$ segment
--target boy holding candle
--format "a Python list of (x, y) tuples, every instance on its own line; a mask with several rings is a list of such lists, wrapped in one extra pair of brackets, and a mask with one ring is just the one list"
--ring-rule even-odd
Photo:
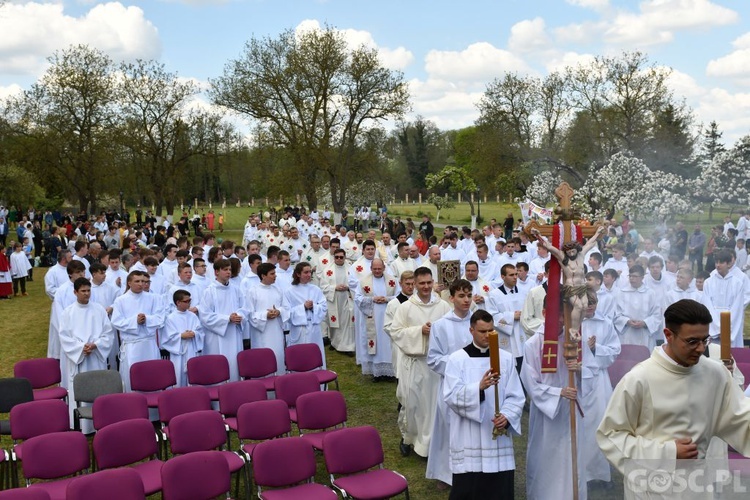
[[(450, 463), (453, 476), (450, 500), (471, 499), (514, 498), (514, 455), (511, 434), (521, 435), (521, 419), (525, 398), (513, 356), (499, 348), (491, 314), (484, 310), (477, 310), (470, 318), (471, 343), (451, 355), (445, 367), (444, 384), (442, 397), (450, 409)], [(494, 336), (494, 345), (490, 348), (490, 336)], [(493, 371), (491, 364), (497, 365)]]

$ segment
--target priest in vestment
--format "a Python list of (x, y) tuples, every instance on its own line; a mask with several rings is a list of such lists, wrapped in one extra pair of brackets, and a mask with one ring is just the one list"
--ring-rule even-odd
[(630, 268), (627, 278), (628, 284), (620, 290), (615, 297), (615, 305), (616, 309), (614, 324), (618, 332), (622, 344), (642, 345), (652, 349), (656, 346), (656, 341), (662, 337), (660, 327), (662, 322), (661, 303), (653, 291), (643, 284), (645, 270), (639, 265), (635, 265)]
[(491, 291), (486, 302), (486, 310), (492, 314), (495, 319), (496, 330), (498, 331), (500, 347), (509, 352), (515, 357), (519, 372), (524, 356), (524, 343), (527, 337), (521, 326), (520, 321), (525, 296), (520, 293), (517, 286), (517, 271), (514, 264), (505, 264), (501, 269), (502, 284), (497, 288)]
[(58, 287), (70, 280), (67, 273), (67, 265), (73, 259), (70, 250), (66, 249), (61, 249), (58, 253), (58, 259), (56, 264), (48, 269), (44, 279), (45, 287), (45, 291), (51, 300), (54, 300), (55, 293)]
[(407, 430), (402, 431), (402, 445), (407, 446), (412, 445), (416, 454), (427, 457), (433, 425), (439, 379), (438, 375), (428, 368), (426, 356), (428, 349), (432, 323), (438, 320), (451, 310), (450, 305), (433, 292), (433, 280), (431, 272), (426, 267), (420, 267), (415, 272), (415, 284), (417, 292), (397, 308), (391, 327), (391, 338), (401, 349), (404, 354), (398, 369), (399, 374), (398, 391), (406, 396), (399, 413), (400, 427)]
[(244, 307), (245, 300), (239, 287), (231, 283), (232, 266), (228, 259), (221, 259), (214, 262), (214, 271), (216, 279), (204, 292), (201, 302), (201, 308), (199, 317), (205, 334), (203, 354), (221, 354), (227, 358), (230, 370), (230, 381), (236, 381), (240, 380), (237, 360), (237, 356), (243, 348), (243, 337), (247, 319), (247, 312)]
[(160, 359), (160, 353), (156, 336), (158, 330), (164, 326), (166, 316), (161, 296), (145, 291), (147, 274), (139, 271), (133, 271), (128, 275), (127, 282), (129, 291), (117, 298), (113, 304), (112, 325), (120, 334), (120, 361), (119, 370), (123, 380), (124, 392), (130, 392), (130, 368), (135, 362)]
[[(73, 412), (76, 407), (73, 380), (77, 374), (94, 370), (107, 370), (107, 359), (114, 340), (114, 331), (107, 313), (103, 307), (96, 303), (90, 302), (91, 284), (86, 278), (78, 277), (73, 285), (76, 301), (72, 304), (65, 308), (60, 318), (60, 329), (59, 334), (62, 353), (66, 359), (65, 370), (60, 372), (68, 390), (68, 400), (70, 415), (71, 429), (73, 426)], [(82, 432), (87, 435), (93, 432), (93, 423), (89, 420), (81, 420)]]
[(486, 303), (490, 293), (493, 288), (491, 284), (480, 276), (478, 265), (476, 261), (471, 260), (466, 262), (464, 269), (464, 278), (471, 284), (473, 292), (472, 299), (476, 307), (480, 309), (486, 309)]
[(203, 351), (205, 336), (202, 325), (197, 315), (191, 311), (192, 297), (188, 290), (176, 290), (171, 298), (175, 308), (167, 317), (164, 328), (159, 331), (160, 347), (170, 352), (170, 360), (174, 365), (177, 387), (183, 387), (188, 386), (187, 369), (187, 361)]
[(258, 266), (257, 270), (261, 283), (249, 291), (246, 296), (245, 306), (248, 316), (251, 344), (252, 348), (269, 348), (274, 351), (277, 362), (277, 376), (286, 373), (284, 353), (285, 346), (284, 325), (290, 318), (290, 308), (283, 292), (275, 285), (276, 277), (276, 267), (269, 263), (263, 263)]
[(418, 267), (415, 260), (409, 256), (409, 244), (404, 242), (397, 243), (397, 257), (390, 263), (390, 272), (396, 279), (400, 279), (401, 274), (406, 271), (414, 271)]
[[(371, 266), (376, 254), (376, 249), (374, 241), (370, 240), (365, 240), (362, 245), (363, 253), (362, 257), (350, 265), (348, 283), (352, 298), (356, 297), (356, 292), (361, 280), (371, 272)], [(367, 317), (355, 304), (353, 308), (355, 339), (355, 349), (356, 361), (358, 365), (362, 365), (365, 360), (366, 353), (360, 347), (366, 342), (363, 340), (367, 334)]]
[(615, 389), (597, 433), (597, 441), (605, 456), (623, 474), (630, 460), (643, 460), (636, 465), (641, 468), (650, 466), (667, 471), (674, 468), (676, 459), (705, 459), (710, 439), (717, 436), (745, 456), (750, 456), (750, 399), (744, 397), (729, 371), (721, 364), (703, 355), (710, 338), (709, 326), (713, 321), (709, 309), (695, 300), (685, 299), (670, 305), (664, 313), (666, 343), (654, 349), (650, 358), (637, 365), (623, 377)]
[(333, 348), (340, 352), (355, 353), (354, 306), (353, 298), (349, 286), (349, 265), (346, 260), (346, 252), (342, 249), (336, 249), (333, 255), (333, 263), (322, 264), (327, 258), (320, 259), (320, 267), (318, 271), (318, 278), (321, 290), (327, 299), (327, 318), (328, 334)]
[[(399, 282), (400, 291), (396, 297), (387, 303), (385, 314), (383, 329), (388, 336), (391, 337), (391, 328), (394, 317), (399, 305), (407, 301), (414, 291), (415, 283), (414, 273), (411, 271), (405, 271), (401, 276)], [(392, 358), (392, 364), (394, 371), (394, 377), (399, 378), (399, 369), (403, 353), (400, 348), (395, 342), (391, 342)], [(403, 404), (404, 395), (400, 394), (397, 386), (397, 398), (399, 405)]]
[(382, 377), (395, 377), (395, 372), (392, 365), (392, 357), (391, 340), (384, 330), (385, 311), (389, 301), (396, 297), (398, 293), (398, 284), (395, 277), (385, 272), (385, 264), (379, 257), (372, 260), (371, 273), (364, 276), (357, 287), (355, 294), (355, 304), (360, 315), (365, 317), (365, 331), (358, 334), (356, 348), (358, 359), (361, 359), (361, 368), (364, 375), (372, 374), (377, 381)]
[(320, 324), (327, 318), (327, 301), (321, 290), (316, 285), (312, 284), (312, 266), (306, 262), (300, 262), (295, 266), (292, 284), (284, 293), (290, 312), (288, 323), (289, 331), (287, 342), (287, 346), (312, 343), (319, 347), (324, 369), (326, 366), (326, 358)]
[[(510, 499), (514, 498), (514, 475), (515, 463), (512, 436), (521, 435), (521, 420), (525, 397), (512, 355), (500, 349), (500, 374), (495, 374), (490, 371), (489, 348), (489, 333), (494, 330), (492, 316), (484, 310), (478, 310), (470, 317), (472, 342), (450, 355), (445, 366), (443, 390), (439, 397), (448, 407), (450, 438), (449, 444), (452, 479), (451, 499)], [(495, 384), (498, 388), (500, 416), (495, 417)], [(507, 433), (493, 440), (493, 431), (495, 427), (507, 429)]]
[(446, 364), (450, 355), (466, 346), (471, 342), (470, 324), (473, 292), (471, 283), (464, 279), (459, 279), (450, 286), (450, 300), (454, 309), (433, 323), (430, 334), (427, 356), (427, 363), (430, 369), (439, 376), (440, 380), (438, 387), (434, 421), (430, 442), (426, 474), (427, 479), (436, 479), (450, 485), (452, 481), (449, 457), (449, 410), (442, 396), (444, 388)]

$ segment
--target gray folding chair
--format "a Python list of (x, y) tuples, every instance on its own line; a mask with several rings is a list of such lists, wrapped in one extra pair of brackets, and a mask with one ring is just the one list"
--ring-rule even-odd
[(74, 396), (77, 408), (74, 411), (74, 430), (81, 430), (80, 419), (87, 419), (93, 420), (93, 406), (82, 406), (82, 402), (92, 404), (97, 397), (102, 395), (123, 392), (123, 385), (121, 377), (118, 371), (112, 370), (96, 370), (77, 374), (73, 379)]

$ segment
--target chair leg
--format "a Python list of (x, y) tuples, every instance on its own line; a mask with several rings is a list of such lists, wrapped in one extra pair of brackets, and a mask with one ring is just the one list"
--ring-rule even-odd
[(408, 487), (408, 485), (404, 493), (405, 495), (406, 500), (410, 500), (410, 495)]

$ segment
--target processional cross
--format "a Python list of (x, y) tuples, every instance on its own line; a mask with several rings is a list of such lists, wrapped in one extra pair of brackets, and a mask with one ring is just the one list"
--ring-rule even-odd
[[(598, 226), (580, 226), (573, 223), (578, 217), (577, 211), (570, 204), (574, 193), (568, 182), (562, 182), (555, 191), (558, 203), (554, 210), (556, 222), (550, 225), (541, 225), (533, 220), (524, 227), (524, 231), (532, 238), (540, 236), (546, 237), (548, 243), (540, 242), (549, 248), (552, 255), (548, 280), (545, 321), (545, 329), (542, 356), (542, 373), (553, 373), (557, 371), (560, 324), (558, 324), (561, 288), (560, 283), (562, 273), (565, 277), (565, 294), (567, 299), (564, 303), (564, 327), (565, 337), (563, 357), (567, 360), (578, 360), (580, 351), (580, 320), (582, 316), (581, 306), (586, 303), (580, 296), (586, 292), (582, 266), (582, 260), (586, 250), (592, 247), (603, 228)], [(576, 401), (570, 400), (570, 425), (573, 489), (573, 499), (578, 500), (578, 477), (576, 423)], [(589, 238), (589, 243), (582, 249), (566, 251), (565, 243), (581, 242), (584, 237)], [(576, 384), (576, 376), (574, 371), (569, 371), (568, 385), (573, 388)], [(561, 269), (561, 261), (566, 263), (566, 269)]]

